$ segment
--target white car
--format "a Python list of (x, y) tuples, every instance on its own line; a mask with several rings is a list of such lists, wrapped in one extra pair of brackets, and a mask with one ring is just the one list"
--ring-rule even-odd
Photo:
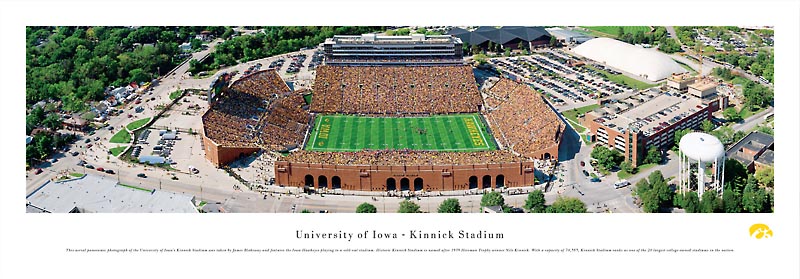
[(626, 180), (621, 180), (614, 183), (615, 190), (616, 189), (617, 189), (625, 187), (631, 185), (629, 184), (631, 183)]

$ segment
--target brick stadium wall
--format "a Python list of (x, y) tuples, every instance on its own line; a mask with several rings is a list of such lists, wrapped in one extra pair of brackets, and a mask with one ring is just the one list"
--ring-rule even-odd
[(204, 135), (203, 136), (203, 148), (205, 152), (205, 156), (207, 160), (208, 160), (217, 167), (221, 167), (237, 159), (243, 155), (248, 155), (252, 153), (256, 152), (260, 150), (259, 148), (250, 148), (228, 147), (220, 146)]
[[(415, 190), (415, 180), (421, 178), (422, 189), (429, 191), (470, 190), (470, 177), (475, 176), (477, 188), (496, 188), (501, 174), (505, 187), (512, 187), (529, 186), (534, 184), (534, 166), (532, 162), (482, 165), (419, 166), (359, 166), (293, 163), (282, 161), (275, 162), (276, 185), (302, 187), (306, 184), (306, 176), (310, 175), (313, 180), (313, 189), (320, 187), (320, 179), (324, 179), (327, 183), (327, 189), (340, 188), (333, 184), (334, 177), (339, 177), (339, 187), (344, 190), (371, 191), (388, 191), (387, 181), (390, 177), (395, 179), (396, 190), (401, 190), (401, 180), (407, 177), (410, 190)], [(484, 187), (484, 176), (488, 176), (489, 187)]]

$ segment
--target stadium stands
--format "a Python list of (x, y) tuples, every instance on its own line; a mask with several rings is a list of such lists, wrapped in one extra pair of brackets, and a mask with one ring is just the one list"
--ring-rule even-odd
[(311, 116), (303, 107), (305, 103), (301, 94), (289, 93), (290, 89), (274, 70), (268, 70), (255, 73), (236, 81), (220, 97), (203, 116), (205, 135), (219, 145), (227, 147), (238, 147), (257, 148), (266, 146), (271, 149), (281, 149), (291, 145), (300, 145), (310, 122)]
[[(540, 95), (525, 85), (506, 79), (501, 79), (488, 91), (487, 105), (496, 109), (484, 113), (489, 121), (493, 125), (497, 140), (519, 153), (530, 157), (541, 158), (557, 156), (557, 151), (564, 125), (556, 114), (542, 99)], [(541, 156), (545, 153), (549, 153), (549, 156)], [(551, 149), (544, 153), (544, 149)]]
[(428, 151), (406, 150), (366, 150), (355, 152), (330, 152), (296, 151), (281, 160), (293, 163), (327, 164), (342, 165), (400, 166), (419, 166), (442, 165), (467, 165), (508, 163), (523, 162), (530, 161), (525, 158), (514, 154), (508, 151), (498, 150), (474, 152), (448, 152)]
[(470, 66), (437, 66), (415, 67), (389, 66), (376, 67), (338, 66), (325, 65), (318, 68), (314, 88), (315, 100), (311, 106), (311, 111), (325, 113), (372, 114), (436, 114), (477, 112), (482, 101)]

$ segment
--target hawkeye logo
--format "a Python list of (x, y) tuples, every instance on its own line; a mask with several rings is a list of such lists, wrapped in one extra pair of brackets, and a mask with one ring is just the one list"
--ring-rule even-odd
[(758, 223), (760, 224), (755, 224), (753, 225), (749, 228), (750, 236), (755, 238), (758, 239), (766, 238), (770, 238), (773, 236), (773, 232), (767, 225)]

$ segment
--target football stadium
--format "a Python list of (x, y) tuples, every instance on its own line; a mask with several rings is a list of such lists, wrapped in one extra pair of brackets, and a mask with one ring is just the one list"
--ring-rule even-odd
[(257, 71), (211, 91), (211, 106), (203, 116), (203, 146), (207, 160), (220, 167), (260, 150), (283, 153), (274, 164), (275, 184), (312, 190), (337, 189), (356, 191), (445, 191), (530, 186), (534, 184), (534, 160), (556, 160), (565, 125), (550, 106), (529, 86), (502, 78), (486, 90), (480, 91), (471, 67), (463, 62), (460, 39), (451, 35), (435, 36), (420, 35), (387, 37), (367, 34), (358, 36), (335, 36), (324, 43), (325, 63), (317, 68), (312, 87), (313, 100), (309, 105), (301, 93), (293, 92), (274, 70)]

